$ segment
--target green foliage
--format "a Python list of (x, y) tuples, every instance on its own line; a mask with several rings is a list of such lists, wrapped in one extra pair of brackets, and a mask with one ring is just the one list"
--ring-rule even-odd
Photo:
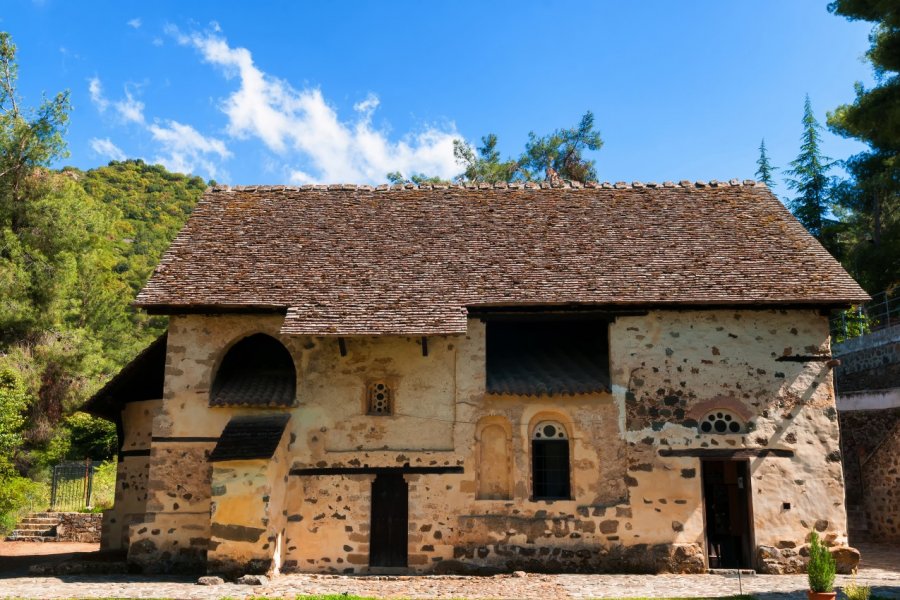
[(793, 213), (810, 233), (821, 240), (828, 207), (829, 180), (828, 173), (831, 166), (830, 160), (823, 156), (820, 149), (821, 137), (821, 128), (812, 110), (810, 98), (807, 94), (804, 103), (804, 109), (802, 121), (803, 127), (800, 153), (786, 172), (790, 176), (786, 181), (789, 188), (798, 194), (790, 200), (790, 207)]
[(869, 146), (868, 150), (851, 157), (842, 163), (850, 176), (839, 185), (835, 195), (835, 212), (843, 223), (840, 232), (843, 264), (871, 294), (900, 286), (900, 7), (894, 2), (881, 2), (870, 0), (836, 0), (829, 5), (829, 11), (849, 19), (871, 21), (874, 25), (870, 38), (870, 47), (866, 55), (874, 70), (877, 84), (869, 89), (856, 82), (854, 102), (838, 107), (828, 115), (828, 127), (838, 135), (859, 140)]
[(460, 140), (454, 140), (454, 157), (464, 170), (460, 177), (463, 181), (493, 183), (514, 181), (517, 177), (521, 178), (525, 176), (518, 161), (510, 159), (501, 162), (499, 152), (496, 148), (498, 140), (496, 134), (489, 134), (481, 138), (482, 145), (477, 148), (477, 154), (467, 142)]
[[(550, 179), (550, 169), (556, 172), (559, 178), (582, 182), (595, 181), (597, 177), (595, 161), (584, 158), (584, 151), (598, 151), (603, 144), (600, 134), (595, 128), (593, 112), (587, 111), (574, 128), (559, 129), (545, 136), (538, 136), (532, 131), (523, 153), (519, 159), (501, 160), (497, 147), (498, 137), (492, 133), (481, 138), (482, 144), (475, 149), (463, 140), (454, 140), (453, 149), (455, 159), (464, 171), (454, 179), (459, 182), (491, 183)], [(407, 179), (401, 172), (390, 172), (386, 177), (391, 184), (407, 184), (450, 183), (438, 177), (431, 177), (421, 174), (415, 174)]]
[(93, 476), (92, 485), (92, 512), (98, 512), (112, 507), (114, 503), (117, 465), (117, 460), (114, 458), (96, 466)]
[(71, 168), (55, 171), (48, 166), (65, 155), (64, 134), (69, 112), (68, 95), (64, 92), (29, 110), (16, 94), (15, 47), (6, 33), (0, 33), (0, 401), (0, 465), (6, 465), (6, 474), (45, 478), (49, 467), (62, 459), (109, 459), (116, 449), (114, 426), (77, 411), (81, 404), (128, 360), (160, 334), (167, 324), (165, 318), (144, 316), (130, 305), (207, 185), (202, 179), (170, 173), (161, 166), (132, 159), (84, 172)]
[(834, 329), (833, 334), (833, 343), (838, 343), (870, 332), (872, 328), (872, 321), (867, 314), (855, 308), (839, 311), (832, 321)]
[(848, 584), (843, 588), (843, 592), (847, 599), (848, 600), (870, 600), (871, 594), (871, 587), (866, 585), (858, 585), (855, 580)]
[(25, 385), (17, 371), (4, 367), (0, 371), (0, 472), (12, 465), (15, 450), (22, 444), (22, 428), (25, 422), (23, 413), (29, 403)]
[(836, 573), (836, 563), (828, 548), (821, 544), (819, 537), (817, 532), (813, 531), (810, 536), (809, 557), (807, 568), (809, 587), (813, 592), (832, 592)]
[(568, 179), (582, 182), (595, 181), (597, 177), (595, 161), (585, 159), (583, 155), (585, 150), (597, 151), (604, 145), (600, 133), (595, 128), (593, 112), (589, 111), (584, 114), (576, 128), (559, 129), (548, 135), (539, 137), (533, 132), (529, 132), (529, 140), (526, 145), (525, 153), (518, 163), (532, 176), (546, 174), (549, 168), (554, 169), (562, 179)]
[(434, 184), (449, 184), (450, 182), (439, 177), (435, 176), (429, 176), (419, 173), (414, 173), (408, 179), (404, 177), (402, 173), (398, 171), (387, 173), (388, 182), (392, 184), (406, 184), (408, 183), (417, 185)]
[(49, 504), (49, 489), (46, 484), (33, 481), (30, 479), (9, 473), (5, 474), (0, 473), (0, 537), (5, 536), (10, 530), (14, 528), (20, 517), (29, 512), (37, 510), (45, 510)]
[(756, 176), (757, 180), (765, 184), (771, 189), (774, 183), (774, 178), (773, 178), (776, 168), (771, 165), (768, 155), (765, 143), (765, 139), (763, 139), (759, 147), (760, 156), (757, 160), (757, 167)]

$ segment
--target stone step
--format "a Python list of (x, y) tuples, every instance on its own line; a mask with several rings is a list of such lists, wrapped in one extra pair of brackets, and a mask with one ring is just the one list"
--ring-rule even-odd
[(53, 518), (37, 517), (27, 517), (20, 520), (19, 525), (37, 525), (54, 526), (58, 524), (58, 519)]
[(10, 541), (13, 542), (17, 541), (28, 542), (57, 542), (57, 536), (15, 536), (13, 531), (13, 534), (6, 537), (6, 541)]
[(56, 531), (55, 527), (43, 528), (26, 528), (25, 527), (14, 529), (11, 535), (18, 536), (27, 536), (31, 537), (36, 536), (56, 536)]

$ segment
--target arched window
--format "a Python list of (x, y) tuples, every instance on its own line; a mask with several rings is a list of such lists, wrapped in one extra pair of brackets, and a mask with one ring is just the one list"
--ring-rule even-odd
[(707, 414), (699, 423), (699, 428), (702, 433), (723, 434), (733, 434), (742, 432), (744, 428), (739, 418), (733, 413), (724, 409), (717, 409)]
[(210, 406), (291, 406), (295, 403), (296, 381), (296, 373), (292, 357), (286, 348), (276, 339), (264, 334), (254, 334), (243, 339), (232, 346), (223, 359), (214, 378), (210, 396)]
[(542, 421), (534, 427), (531, 438), (532, 450), (532, 495), (534, 499), (570, 499), (570, 478), (569, 437), (564, 426), (555, 421)]

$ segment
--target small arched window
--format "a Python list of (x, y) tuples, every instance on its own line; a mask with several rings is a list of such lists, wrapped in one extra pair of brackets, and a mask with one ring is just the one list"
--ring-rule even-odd
[(210, 406), (291, 406), (295, 403), (296, 381), (296, 373), (292, 357), (284, 345), (274, 338), (264, 334), (254, 334), (239, 341), (230, 348), (223, 359), (216, 373), (211, 390)]
[(535, 426), (531, 434), (532, 456), (532, 494), (534, 499), (570, 499), (570, 479), (569, 436), (564, 426), (555, 421), (542, 421)]
[(699, 428), (702, 433), (715, 434), (732, 434), (741, 433), (744, 429), (743, 425), (738, 417), (733, 413), (724, 409), (717, 409), (709, 413), (700, 421)]

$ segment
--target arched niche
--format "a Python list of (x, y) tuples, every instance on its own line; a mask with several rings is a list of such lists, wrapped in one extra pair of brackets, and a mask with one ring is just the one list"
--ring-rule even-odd
[(478, 484), (477, 499), (496, 500), (508, 500), (512, 498), (511, 463), (511, 438), (512, 430), (506, 418), (493, 416), (482, 419), (478, 424), (476, 434), (478, 462), (477, 475)]
[(269, 335), (258, 333), (242, 338), (230, 348), (222, 359), (214, 377), (210, 393), (210, 406), (259, 406), (280, 407), (291, 406), (295, 403), (296, 393), (296, 371), (291, 354), (281, 342)]

